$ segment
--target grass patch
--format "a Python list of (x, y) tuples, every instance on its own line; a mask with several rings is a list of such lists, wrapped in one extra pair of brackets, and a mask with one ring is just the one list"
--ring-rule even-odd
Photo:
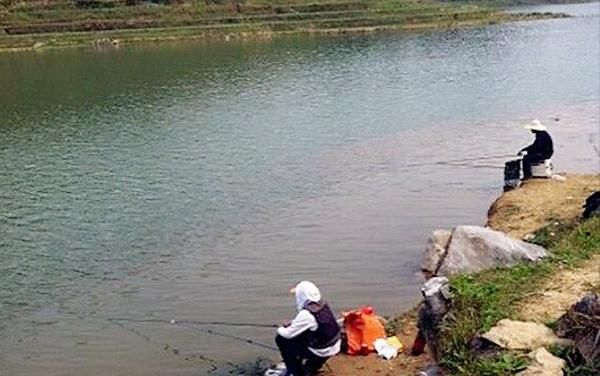
[(555, 271), (562, 268), (572, 268), (596, 254), (600, 253), (600, 218), (594, 218), (582, 223), (564, 224), (557, 222), (537, 232), (534, 241), (547, 247), (551, 252), (551, 256), (536, 264), (522, 264), (512, 268), (497, 268), (470, 275), (460, 275), (451, 279), (451, 287), (453, 294), (453, 306), (451, 312), (447, 315), (441, 338), (442, 365), (454, 375), (501, 375), (512, 374), (523, 368), (525, 361), (521, 355), (513, 353), (506, 353), (497, 358), (479, 359), (473, 356), (470, 349), (470, 341), (477, 335), (486, 331), (503, 318), (514, 318), (516, 311), (516, 303), (534, 291)]
[(383, 316), (386, 321), (384, 326), (385, 332), (388, 337), (396, 335), (399, 329), (399, 321), (395, 318), (391, 318), (387, 316)]
[(480, 25), (548, 18), (549, 17), (536, 15), (502, 14), (487, 15), (474, 12), (473, 13), (435, 17), (414, 17), (409, 19), (402, 17), (359, 18), (352, 20), (339, 19), (318, 21), (308, 20), (302, 22), (292, 21), (273, 23), (260, 23), (256, 22), (232, 24), (172, 26), (166, 27), (154, 27), (142, 29), (129, 29), (75, 32), (69, 31), (14, 35), (6, 35), (0, 28), (0, 52), (7, 51), (32, 50), (39, 48), (56, 48), (96, 46), (97, 41), (116, 40), (121, 45), (153, 42), (193, 40), (226, 40), (230, 38), (249, 39), (264, 39), (286, 34), (327, 35), (336, 35), (350, 32), (354, 33), (369, 32), (426, 30), (466, 27)]
[(558, 239), (562, 239), (578, 225), (572, 222), (568, 223), (564, 223), (558, 219), (549, 219), (550, 224), (538, 230), (530, 241), (531, 242), (547, 248), (554, 246)]

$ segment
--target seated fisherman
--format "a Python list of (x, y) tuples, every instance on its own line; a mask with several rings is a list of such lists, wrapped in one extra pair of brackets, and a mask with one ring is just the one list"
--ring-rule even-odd
[(530, 130), (535, 136), (535, 141), (530, 145), (522, 149), (517, 155), (525, 154), (523, 158), (523, 174), (525, 179), (532, 177), (531, 165), (538, 163), (550, 158), (553, 154), (553, 143), (551, 138), (547, 131), (547, 127), (538, 120), (537, 119), (524, 126), (525, 128)]
[(298, 313), (292, 321), (278, 328), (275, 341), (280, 351), (287, 370), (285, 376), (294, 376), (315, 375), (324, 364), (328, 358), (339, 353), (341, 345), (341, 330), (332, 311), (327, 303), (321, 299), (321, 294), (316, 285), (308, 281), (302, 281), (292, 290), (295, 296)]

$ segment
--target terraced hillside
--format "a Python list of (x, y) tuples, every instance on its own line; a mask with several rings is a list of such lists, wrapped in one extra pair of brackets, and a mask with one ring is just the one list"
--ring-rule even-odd
[(360, 28), (405, 27), (411, 25), (460, 23), (494, 18), (498, 15), (491, 10), (469, 5), (452, 5), (430, 0), (258, 0), (155, 0), (151, 1), (129, 0), (0, 0), (0, 48), (25, 48), (34, 46), (80, 44), (101, 39), (119, 40), (125, 42), (145, 40), (234, 35), (297, 31), (319, 31)]

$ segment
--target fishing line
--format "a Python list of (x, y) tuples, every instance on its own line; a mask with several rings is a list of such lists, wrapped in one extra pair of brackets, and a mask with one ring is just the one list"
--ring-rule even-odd
[[(242, 366), (231, 361), (219, 362), (215, 359), (209, 357), (200, 353), (194, 354), (183, 354), (175, 347), (168, 343), (164, 343), (154, 340), (149, 336), (138, 330), (127, 326), (121, 321), (132, 322), (153, 322), (168, 323), (164, 320), (160, 320), (148, 319), (144, 320), (126, 319), (121, 320), (117, 319), (108, 319), (106, 320), (128, 331), (141, 338), (148, 343), (186, 361), (194, 362), (195, 361), (200, 361), (206, 364), (211, 368), (208, 373), (212, 374), (221, 368), (220, 364), (225, 364), (238, 370), (242, 370)], [(223, 333), (210, 329), (206, 329), (197, 327), (192, 324), (186, 324), (182, 321), (176, 322), (173, 321), (168, 324), (194, 329), (205, 333), (239, 341), (273, 351), (280, 351), (272, 346), (247, 338), (240, 337)], [(204, 326), (204, 323), (199, 324)]]
[[(154, 340), (149, 336), (138, 330), (127, 326), (121, 322), (117, 320), (107, 320), (110, 322), (115, 324), (123, 329), (128, 331), (141, 338), (148, 343), (169, 353), (177, 357), (182, 357), (182, 356), (175, 346), (173, 346), (168, 343), (162, 343), (158, 341)], [(207, 364), (212, 368), (211, 372), (218, 369), (218, 363), (216, 360), (201, 354), (196, 355), (185, 356), (183, 359), (187, 361), (193, 361), (195, 358)]]

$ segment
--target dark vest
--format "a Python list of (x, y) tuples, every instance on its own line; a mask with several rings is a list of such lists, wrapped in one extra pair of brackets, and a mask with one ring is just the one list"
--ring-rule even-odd
[(322, 302), (309, 302), (303, 306), (304, 308), (311, 313), (317, 322), (318, 326), (315, 332), (308, 331), (309, 335), (308, 347), (315, 349), (323, 349), (334, 345), (341, 337), (341, 330), (332, 311), (326, 302), (320, 301)]

